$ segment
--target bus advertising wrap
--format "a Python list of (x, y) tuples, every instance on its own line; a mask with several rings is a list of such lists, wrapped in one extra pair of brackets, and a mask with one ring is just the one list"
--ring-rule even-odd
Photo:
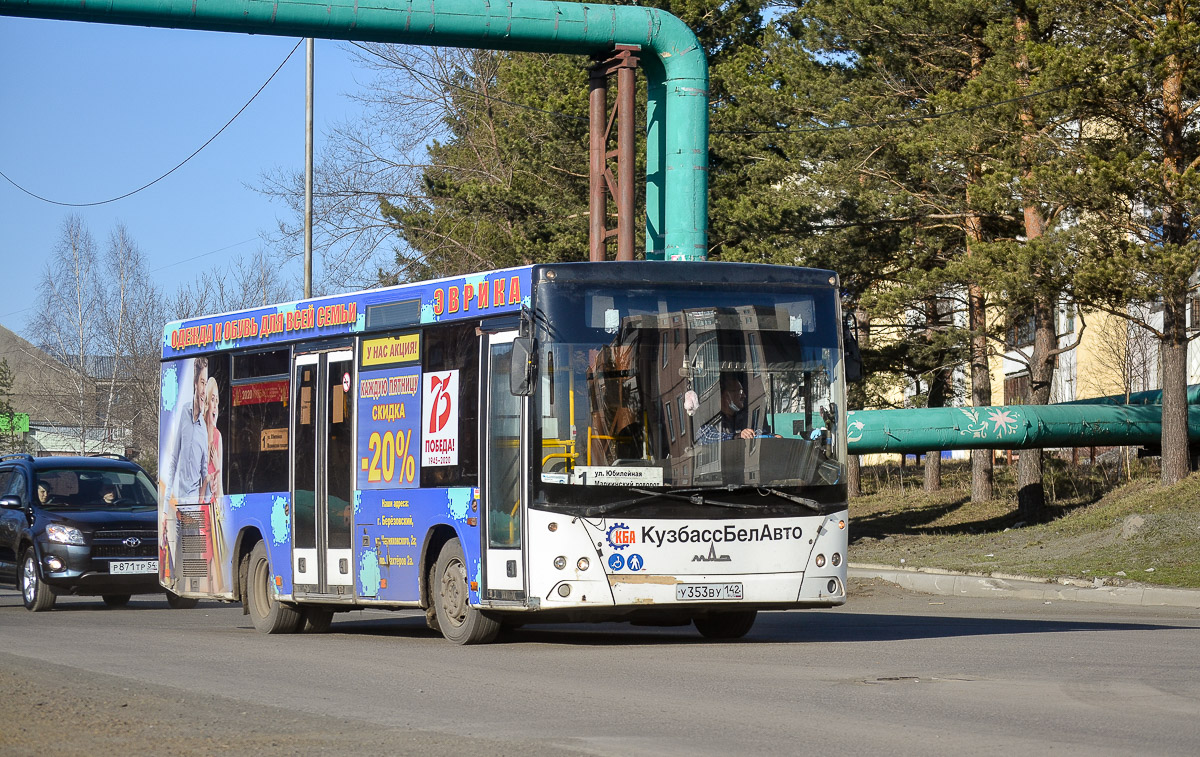
[[(513, 312), (530, 304), (531, 268), (525, 267), (328, 297), (169, 323), (164, 329), (162, 359), (172, 359), (234, 348), (249, 348), (324, 337), (361, 333), (368, 329), (370, 312), (377, 307), (382, 312), (392, 307), (412, 306), (413, 318), (408, 323), (383, 325), (416, 325)], [(403, 349), (405, 344), (397, 344), (392, 349)], [(382, 359), (389, 363), (384, 352)]]
[(416, 456), (420, 444), (421, 398), (420, 392), (421, 374), (419, 366), (359, 372), (357, 448), (358, 452), (357, 489), (413, 488), (419, 485), (419, 473)]

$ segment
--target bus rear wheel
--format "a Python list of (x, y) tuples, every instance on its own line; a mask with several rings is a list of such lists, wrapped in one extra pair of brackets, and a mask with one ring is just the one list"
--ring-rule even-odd
[(723, 612), (697, 617), (693, 621), (698, 631), (706, 638), (722, 640), (738, 639), (746, 635), (750, 630), (756, 619), (757, 611), (753, 610), (743, 611)]
[(434, 581), (431, 586), (433, 594), (432, 600), (439, 628), (446, 639), (461, 645), (487, 643), (493, 641), (499, 633), (501, 623), (470, 605), (465, 557), (459, 539), (455, 538), (446, 542), (438, 556), (434, 572)]
[(299, 630), (305, 617), (296, 609), (278, 601), (275, 596), (275, 587), (270, 563), (265, 544), (261, 541), (256, 543), (251, 553), (248, 574), (247, 600), (249, 613), (256, 630), (263, 633), (272, 634), (294, 633)]
[(310, 633), (326, 633), (330, 630), (334, 614), (333, 610), (324, 608), (314, 607), (308, 607), (303, 610), (304, 631)]

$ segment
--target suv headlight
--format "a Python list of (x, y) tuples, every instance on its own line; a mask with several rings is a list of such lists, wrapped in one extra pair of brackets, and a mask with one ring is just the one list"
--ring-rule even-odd
[(79, 529), (59, 524), (52, 524), (47, 526), (46, 533), (50, 541), (66, 544), (77, 545), (86, 545), (83, 533)]

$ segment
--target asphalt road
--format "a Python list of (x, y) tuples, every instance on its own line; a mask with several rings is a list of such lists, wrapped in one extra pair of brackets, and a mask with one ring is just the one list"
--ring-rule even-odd
[(172, 611), (158, 598), (137, 598), (125, 609), (108, 609), (97, 599), (61, 598), (54, 612), (29, 614), (12, 589), (0, 589), (0, 755), (233, 754), (265, 757), (290, 754), (551, 755), (927, 755), (931, 754), (1194, 755), (1200, 748), (1200, 619), (1195, 610), (920, 595), (877, 581), (853, 581), (850, 604), (837, 610), (762, 614), (747, 639), (734, 643), (705, 642), (692, 628), (637, 628), (626, 625), (530, 626), (509, 632), (492, 646), (459, 648), (430, 633), (415, 613), (357, 612), (338, 616), (328, 635), (260, 636), (237, 606), (205, 603), (191, 611)]

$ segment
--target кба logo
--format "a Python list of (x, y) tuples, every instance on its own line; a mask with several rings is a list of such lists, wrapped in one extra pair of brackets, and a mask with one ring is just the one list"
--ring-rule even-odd
[(632, 544), (636, 543), (636, 531), (627, 527), (625, 523), (615, 523), (607, 530), (606, 537), (608, 542), (615, 550), (622, 550)]

